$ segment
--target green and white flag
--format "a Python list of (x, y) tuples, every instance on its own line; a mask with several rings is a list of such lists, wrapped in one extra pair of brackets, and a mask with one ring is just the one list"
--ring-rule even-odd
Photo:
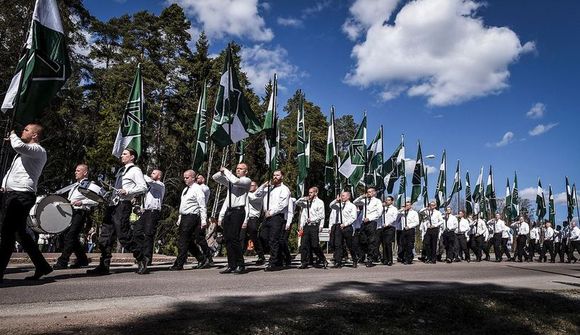
[[(396, 204), (399, 209), (403, 208), (405, 204), (406, 200), (406, 177), (404, 172), (400, 177), (399, 182), (399, 192), (397, 196)], [(405, 161), (403, 160), (401, 164), (402, 164), (403, 172), (405, 168)]]
[(366, 142), (366, 127), (367, 125), (366, 112), (362, 121), (351, 143), (342, 163), (339, 168), (339, 172), (348, 179), (353, 188), (357, 186), (364, 176), (365, 170), (365, 162), (367, 155), (366, 151), (367, 147)]
[(554, 221), (556, 220), (555, 215), (556, 215), (555, 210), (554, 196), (552, 190), (551, 185), (549, 185), (549, 221), (553, 224), (551, 225), (555, 225), (556, 222)]
[(113, 147), (112, 154), (117, 157), (121, 157), (122, 151), (129, 148), (136, 151), (138, 157), (141, 157), (141, 143), (142, 123), (144, 120), (144, 103), (143, 82), (141, 74), (141, 67), (139, 63), (136, 72), (129, 97), (127, 102)]
[(537, 208), (536, 211), (536, 217), (537, 215), (539, 221), (542, 221), (546, 213), (546, 206), (543, 189), (541, 183), (540, 179), (538, 179), (538, 183), (536, 201)]
[(459, 193), (462, 189), (462, 183), (460, 169), (460, 162), (458, 159), (457, 163), (456, 170), (454, 177), (454, 182), (453, 186), (452, 191), (445, 205), (446, 206), (447, 206), (451, 203), (453, 196), (457, 193), (459, 198)]
[(474, 213), (473, 198), (472, 198), (470, 182), (469, 172), (467, 170), (466, 175), (466, 181), (465, 202), (465, 215), (468, 216)]
[(443, 153), (437, 183), (435, 197), (437, 208), (440, 208), (445, 205), (447, 200), (446, 191), (446, 152), (444, 149)]
[(240, 86), (232, 59), (231, 50), (230, 46), (228, 45), (222, 74), (220, 80), (219, 88), (216, 100), (214, 117), (212, 121), (210, 136), (214, 143), (219, 147), (224, 147), (228, 145), (236, 143), (248, 137), (252, 134), (256, 134), (262, 130), (258, 120), (248, 104)]
[(366, 180), (367, 185), (374, 187), (378, 190), (383, 188), (382, 176), (383, 156), (383, 129), (382, 125), (381, 125), (377, 134), (373, 140), (369, 145), (367, 151), (368, 160), (368, 164)]
[(238, 164), (243, 162), (245, 159), (246, 141), (247, 140), (240, 140), (236, 145), (236, 152), (235, 150), (236, 155), (238, 158)]
[(263, 129), (265, 133), (265, 143), (266, 163), (269, 167), (271, 172), (277, 170), (278, 145), (279, 141), (279, 132), (277, 112), (277, 76), (275, 73), (271, 91), (267, 110), (263, 125)]
[(423, 204), (424, 208), (427, 208), (429, 203), (427, 176), (427, 167), (424, 168), (423, 177), (423, 186), (421, 195), (423, 199)]
[(308, 171), (310, 169), (311, 153), (311, 131), (309, 131), (308, 134), (306, 141), (305, 152), (307, 168)]
[(473, 194), (474, 212), (474, 214), (478, 214), (481, 211), (485, 211), (485, 208), (481, 208), (481, 204), (483, 199), (485, 198), (483, 190), (483, 180), (482, 182), (483, 174), (483, 167), (482, 167), (475, 186)]
[(513, 220), (514, 219), (512, 209), (512, 195), (510, 186), (509, 182), (509, 178), (507, 178), (506, 191), (505, 201), (504, 210), (504, 217), (505, 215), (507, 221), (509, 222)]
[(402, 170), (402, 163), (405, 157), (404, 137), (402, 134), (401, 138), (401, 142), (390, 157), (384, 162), (383, 167), (384, 183), (388, 194), (392, 194), (395, 183), (400, 176), (400, 175), (405, 173), (404, 168)]
[(492, 167), (490, 164), (490, 168), (486, 187), (485, 197), (486, 197), (489, 204), (489, 208), (492, 214), (492, 217), (497, 211), (497, 202), (495, 189), (493, 177)]
[[(24, 50), (16, 68), (15, 74), (12, 79), (3, 101), (1, 108), (3, 112), (13, 109), (15, 122), (24, 125), (40, 117), (43, 111), (70, 76), (71, 71), (63, 27), (56, 0), (37, 0), (35, 6)], [(7, 4), (5, 10), (11, 10)]]
[(575, 202), (573, 196), (573, 192), (568, 180), (568, 177), (566, 177), (566, 185), (567, 205), (567, 218), (570, 223), (574, 215), (574, 210)]
[(412, 180), (411, 203), (415, 203), (418, 199), (421, 192), (421, 185), (423, 174), (425, 171), (423, 163), (422, 153), (421, 148), (420, 141), (418, 141), (418, 148), (415, 165)]
[(194, 127), (196, 130), (196, 142), (194, 150), (192, 169), (199, 172), (207, 158), (207, 129), (206, 131), (207, 123), (207, 86), (205, 81), (204, 83), (197, 110)]
[(520, 205), (518, 187), (517, 174), (515, 171), (514, 176), (514, 182), (512, 191), (511, 206), (511, 214), (512, 218), (516, 218), (519, 217), (520, 211)]
[(304, 117), (304, 98), (301, 91), (300, 93), (300, 103), (297, 115), (297, 161), (298, 165), (297, 188), (297, 197), (302, 197), (304, 194), (304, 185), (306, 178), (308, 174), (308, 158), (306, 150), (307, 150), (308, 140), (306, 136)]
[(331, 112), (330, 119), (327, 136), (327, 141), (325, 161), (325, 188), (328, 194), (334, 195), (331, 198), (335, 197), (337, 182), (336, 169), (340, 164), (340, 159), (337, 154), (336, 141), (334, 121), (334, 106), (331, 106)]

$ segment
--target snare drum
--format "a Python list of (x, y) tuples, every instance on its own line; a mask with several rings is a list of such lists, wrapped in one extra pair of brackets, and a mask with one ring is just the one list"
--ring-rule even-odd
[(58, 195), (37, 196), (35, 205), (31, 208), (27, 222), (29, 227), (34, 231), (38, 233), (55, 234), (61, 233), (71, 225), (72, 221), (73, 207), (67, 199)]
[(99, 202), (104, 202), (105, 198), (106, 192), (104, 188), (91, 181), (87, 180), (84, 180), (79, 184), (78, 191), (87, 198), (94, 201)]

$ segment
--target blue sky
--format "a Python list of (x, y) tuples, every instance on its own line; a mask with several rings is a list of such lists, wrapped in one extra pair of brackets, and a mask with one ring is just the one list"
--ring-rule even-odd
[(331, 105), (336, 106), (337, 115), (353, 114), (358, 122), (367, 110), (369, 122), (368, 136), (373, 137), (381, 123), (385, 129), (385, 152), (389, 155), (398, 143), (401, 133), (405, 133), (407, 157), (415, 158), (417, 139), (421, 140), (424, 155), (433, 154), (437, 157), (427, 163), (435, 168), (429, 176), (430, 186), (434, 186), (442, 150), (446, 148), (448, 159), (448, 185), (450, 189), (456, 162), (461, 160), (463, 174), (469, 169), (473, 185), (481, 166), (493, 166), (497, 194), (504, 197), (506, 177), (512, 182), (514, 171), (518, 173), (520, 193), (534, 200), (537, 177), (541, 178), (547, 196), (547, 187), (550, 183), (557, 195), (557, 219), (565, 218), (564, 176), (580, 183), (580, 153), (578, 149), (580, 116), (577, 106), (580, 75), (580, 2), (572, 0), (491, 0), (486, 2), (466, 0), (335, 0), (285, 1), (231, 0), (85, 0), (85, 4), (94, 16), (103, 19), (143, 10), (158, 13), (171, 2), (182, 5), (191, 21), (194, 40), (201, 29), (209, 35), (212, 54), (216, 54), (232, 39), (243, 45), (244, 69), (248, 74), (255, 90), (260, 94), (266, 81), (277, 71), (279, 77), (281, 105), (297, 89), (302, 89), (308, 98), (328, 113)]

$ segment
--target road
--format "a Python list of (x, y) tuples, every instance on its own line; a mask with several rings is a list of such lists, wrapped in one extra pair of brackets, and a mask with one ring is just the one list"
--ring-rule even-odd
[[(216, 267), (202, 270), (167, 271), (169, 264), (155, 264), (150, 275), (135, 275), (135, 264), (116, 265), (112, 269), (112, 274), (101, 277), (90, 277), (85, 274), (85, 269), (55, 271), (42, 280), (35, 282), (24, 281), (24, 277), (33, 274), (30, 266), (13, 264), (5, 276), (4, 284), (0, 284), (0, 333), (22, 334), (43, 333), (67, 333), (66, 329), (84, 330), (91, 329), (94, 334), (107, 325), (116, 324), (132, 325), (135, 321), (163, 315), (163, 320), (170, 320), (177, 316), (170, 313), (185, 308), (220, 308), (234, 301), (268, 302), (273, 301), (284, 304), (300, 303), (303, 309), (336, 297), (351, 298), (371, 297), (376, 294), (410, 294), (436, 290), (491, 289), (504, 292), (535, 291), (562, 293), (580, 289), (580, 266), (575, 264), (525, 263), (465, 263), (425, 265), (419, 262), (409, 266), (397, 264), (391, 267), (377, 266), (370, 268), (314, 269), (300, 270), (295, 267), (275, 272), (264, 272), (261, 267), (248, 267), (249, 273), (243, 275), (219, 274), (220, 268), (225, 265), (225, 259), (216, 260)], [(115, 333), (109, 329), (105, 333)]]

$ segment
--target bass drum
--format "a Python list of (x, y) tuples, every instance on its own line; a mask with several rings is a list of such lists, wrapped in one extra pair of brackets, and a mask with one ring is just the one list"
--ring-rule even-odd
[(65, 230), (71, 225), (72, 221), (73, 208), (71, 203), (64, 197), (57, 195), (38, 196), (35, 205), (31, 208), (27, 222), (29, 226), (34, 232), (48, 234), (57, 234), (62, 232)]

